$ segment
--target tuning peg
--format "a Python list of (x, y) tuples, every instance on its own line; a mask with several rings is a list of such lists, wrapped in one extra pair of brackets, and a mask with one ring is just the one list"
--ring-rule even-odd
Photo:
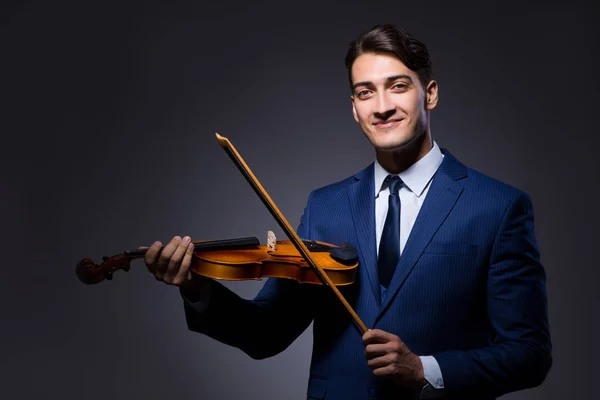
[(121, 269), (125, 271), (126, 272), (128, 272), (130, 269), (130, 265), (128, 264), (121, 264)]
[(107, 280), (112, 280), (113, 276), (113, 273), (110, 271), (105, 271), (104, 275)]

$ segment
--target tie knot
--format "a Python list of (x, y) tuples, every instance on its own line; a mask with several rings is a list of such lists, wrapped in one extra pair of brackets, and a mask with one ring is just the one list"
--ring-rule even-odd
[(403, 183), (402, 179), (396, 175), (388, 175), (384, 181), (382, 187), (382, 189), (389, 187), (390, 191), (390, 194), (392, 194), (396, 195), (398, 192)]

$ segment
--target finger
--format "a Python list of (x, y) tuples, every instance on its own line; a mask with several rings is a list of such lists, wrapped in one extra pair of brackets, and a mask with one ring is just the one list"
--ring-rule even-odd
[(180, 267), (179, 271), (173, 280), (173, 284), (178, 286), (187, 280), (191, 280), (191, 273), (189, 270), (191, 264), (192, 256), (194, 253), (194, 243), (188, 243), (185, 254)]
[(157, 265), (155, 271), (155, 277), (160, 280), (163, 280), (164, 275), (167, 270), (172, 256), (178, 247), (181, 241), (181, 237), (175, 236), (164, 248), (158, 258)]
[(167, 270), (165, 271), (164, 278), (165, 282), (171, 283), (179, 271), (182, 262), (186, 252), (187, 247), (191, 240), (189, 236), (185, 236), (178, 244), (178, 245), (170, 259)]
[(161, 248), (162, 244), (160, 241), (157, 241), (153, 243), (151, 247), (149, 247), (145, 255), (144, 260), (150, 272), (154, 273), (156, 260)]
[(374, 375), (379, 376), (391, 376), (395, 375), (396, 371), (397, 371), (394, 365), (392, 365), (388, 364), (388, 365), (381, 367), (373, 369), (373, 371)]
[(370, 344), (365, 347), (365, 349), (364, 353), (367, 360), (369, 360), (389, 353), (390, 351), (388, 344)]
[(386, 367), (390, 365), (394, 365), (394, 364), (397, 359), (396, 355), (392, 354), (385, 354), (385, 355), (368, 360), (368, 364), (369, 368), (373, 370)]
[(373, 329), (368, 331), (362, 336), (363, 343), (365, 346), (369, 344), (376, 343), (385, 343), (389, 341), (392, 335), (384, 331), (377, 329)]

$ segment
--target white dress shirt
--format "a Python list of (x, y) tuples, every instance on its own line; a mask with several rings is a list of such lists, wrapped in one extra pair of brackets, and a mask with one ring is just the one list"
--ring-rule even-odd
[[(434, 140), (432, 149), (422, 158), (403, 172), (397, 174), (404, 183), (399, 189), (400, 205), (400, 255), (401, 255), (424, 200), (428, 192), (433, 176), (442, 162), (444, 156)], [(375, 210), (377, 251), (379, 252), (379, 246), (388, 209), (389, 188), (381, 190), (382, 185), (386, 177), (390, 174), (376, 160), (374, 164)], [(439, 389), (443, 388), (443, 379), (439, 365), (433, 356), (420, 356), (423, 365), (425, 378), (434, 388)], [(385, 296), (385, 288), (381, 287), (382, 298)]]

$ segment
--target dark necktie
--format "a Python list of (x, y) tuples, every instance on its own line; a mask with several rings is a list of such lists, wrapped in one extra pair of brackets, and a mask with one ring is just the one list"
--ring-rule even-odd
[(379, 281), (382, 286), (386, 288), (388, 287), (400, 257), (400, 201), (398, 192), (403, 183), (399, 177), (394, 175), (388, 175), (383, 184), (383, 190), (387, 185), (390, 190), (388, 205), (388, 210), (380, 242), (378, 260)]

